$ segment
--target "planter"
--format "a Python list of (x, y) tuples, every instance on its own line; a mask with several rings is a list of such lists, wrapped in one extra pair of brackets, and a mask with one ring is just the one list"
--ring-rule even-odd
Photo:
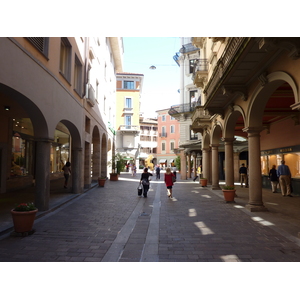
[(118, 174), (116, 173), (110, 173), (110, 180), (113, 181), (117, 181), (118, 179)]
[(222, 189), (225, 201), (228, 202), (234, 202), (234, 199), (236, 190), (226, 190)]
[(11, 213), (13, 220), (15, 232), (19, 233), (23, 233), (32, 231), (32, 229), (36, 214), (38, 210), (38, 209), (30, 211), (16, 211), (12, 209), (11, 212)]
[(100, 187), (104, 187), (105, 186), (106, 178), (98, 178), (98, 183)]
[(202, 187), (207, 187), (207, 179), (200, 179), (200, 183)]

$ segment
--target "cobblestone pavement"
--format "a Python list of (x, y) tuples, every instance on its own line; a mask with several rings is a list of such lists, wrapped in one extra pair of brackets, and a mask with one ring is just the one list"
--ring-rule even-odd
[(63, 261), (100, 262), (258, 262), (300, 262), (299, 238), (291, 239), (266, 221), (262, 222), (262, 215), (251, 213), (238, 203), (228, 205), (218, 194), (191, 181), (177, 181), (174, 186), (173, 199), (168, 198), (163, 180), (163, 174), (160, 181), (153, 180), (147, 198), (137, 196), (138, 177), (134, 178), (128, 174), (120, 177), (119, 181), (107, 181), (104, 188), (96, 187), (83, 194), (57, 209), (36, 220), (34, 225), (35, 233), (26, 237), (15, 236), (7, 234), (0, 238), (0, 262), (59, 262)]

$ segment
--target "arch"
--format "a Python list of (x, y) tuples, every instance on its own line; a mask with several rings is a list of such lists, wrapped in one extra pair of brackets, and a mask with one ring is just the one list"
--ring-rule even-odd
[(228, 114), (226, 116), (224, 122), (224, 126), (223, 137), (226, 138), (232, 138), (236, 135), (236, 131), (237, 127), (236, 125), (239, 119), (243, 119), (245, 124), (246, 117), (245, 119), (245, 113), (243, 109), (238, 105), (234, 105), (232, 108), (232, 111)]
[(219, 122), (217, 122), (212, 129), (211, 134), (211, 144), (215, 145), (219, 145), (220, 141), (221, 137), (222, 139), (223, 128), (222, 124)]
[(273, 72), (266, 76), (267, 83), (263, 86), (258, 84), (254, 91), (248, 111), (247, 115), (246, 124), (247, 127), (259, 128), (262, 127), (262, 123), (264, 111), (264, 109), (269, 99), (276, 89), (280, 87), (284, 83), (288, 83), (292, 89), (296, 103), (299, 102), (297, 88), (297, 86), (291, 76), (284, 72), (279, 71), (277, 72)]
[(203, 149), (211, 147), (210, 146), (210, 133), (207, 131), (205, 131), (203, 135), (202, 142), (202, 147)]

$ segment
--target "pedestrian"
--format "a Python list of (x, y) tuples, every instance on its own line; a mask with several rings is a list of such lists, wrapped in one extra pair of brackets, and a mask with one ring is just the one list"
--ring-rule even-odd
[(193, 180), (195, 182), (196, 179), (200, 176), (202, 172), (201, 169), (201, 165), (199, 165), (196, 172), (196, 175)]
[(292, 197), (291, 192), (291, 173), (289, 167), (286, 165), (284, 160), (282, 160), (281, 163), (282, 164), (278, 166), (277, 171), (277, 175), (279, 178), (280, 185), (282, 194), (283, 196), (287, 196)]
[(279, 179), (277, 175), (276, 165), (273, 165), (272, 168), (269, 173), (269, 178), (271, 182), (271, 186), (272, 190), (273, 193), (277, 193), (278, 183), (279, 185)]
[(134, 163), (131, 168), (132, 174), (132, 176), (135, 176), (136, 174), (136, 167)]
[(172, 187), (174, 183), (174, 180), (176, 180), (175, 175), (172, 173), (170, 168), (168, 167), (166, 170), (166, 171), (164, 179), (165, 185), (166, 183), (168, 197), (172, 198)]
[(240, 168), (239, 170), (240, 178), (241, 187), (243, 187), (243, 184), (244, 182), (246, 187), (247, 185), (247, 168), (246, 168), (244, 163), (243, 163)]
[(152, 176), (153, 176), (153, 174), (148, 172), (148, 168), (145, 168), (144, 171), (141, 176), (140, 183), (142, 183), (143, 187), (143, 195), (146, 199), (148, 191), (150, 186), (150, 181), (149, 177)]
[(160, 169), (159, 165), (157, 165), (156, 170), (156, 179), (160, 179)]
[(64, 171), (64, 175), (65, 179), (64, 188), (67, 188), (68, 182), (69, 177), (71, 173), (71, 163), (69, 162), (67, 162), (62, 169)]

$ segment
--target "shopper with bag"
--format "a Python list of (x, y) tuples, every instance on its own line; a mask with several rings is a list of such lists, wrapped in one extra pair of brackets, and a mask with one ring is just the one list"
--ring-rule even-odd
[(145, 168), (144, 171), (141, 176), (140, 182), (143, 186), (143, 195), (146, 199), (148, 191), (150, 186), (150, 181), (149, 177), (154, 175), (148, 172), (148, 168)]

